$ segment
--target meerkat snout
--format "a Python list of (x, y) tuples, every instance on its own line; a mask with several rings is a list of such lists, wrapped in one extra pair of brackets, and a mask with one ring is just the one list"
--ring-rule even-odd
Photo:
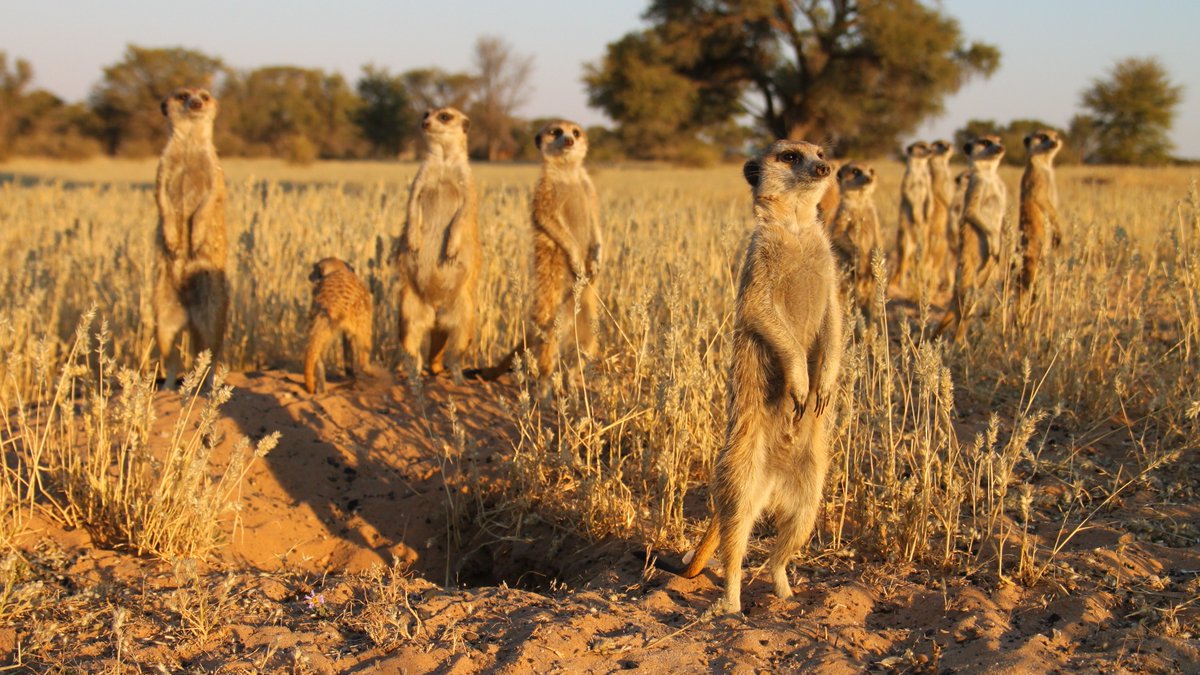
[(814, 168), (816, 175), (820, 177), (824, 177), (829, 176), (831, 172), (831, 168), (829, 164), (823, 161), (817, 163)]

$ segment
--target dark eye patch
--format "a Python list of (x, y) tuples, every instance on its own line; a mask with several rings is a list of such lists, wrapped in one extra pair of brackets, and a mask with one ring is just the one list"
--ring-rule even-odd
[(444, 112), (438, 115), (440, 121), (444, 122), (448, 122), (452, 120), (452, 115), (448, 113)]

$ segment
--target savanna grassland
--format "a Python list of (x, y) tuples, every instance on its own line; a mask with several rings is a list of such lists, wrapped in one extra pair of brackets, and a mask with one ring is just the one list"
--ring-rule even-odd
[[(154, 163), (102, 160), (71, 164), (19, 159), (0, 168), (0, 440), (5, 464), (0, 489), (0, 642), (7, 664), (42, 671), (218, 670), (224, 672), (645, 670), (1024, 671), (1185, 671), (1200, 668), (1200, 203), (1195, 169), (1059, 168), (1065, 239), (1040, 279), (1039, 304), (1023, 322), (1015, 320), (1011, 275), (1002, 275), (991, 307), (956, 345), (929, 337), (949, 294), (940, 288), (877, 301), (871, 317), (849, 309), (831, 469), (817, 535), (791, 569), (798, 596), (781, 602), (755, 574), (765, 549), (752, 541), (745, 616), (700, 620), (721, 585), (718, 568), (691, 582), (643, 569), (649, 550), (675, 556), (690, 547), (707, 521), (710, 471), (724, 431), (724, 398), (736, 277), (750, 226), (749, 194), (737, 166), (683, 170), (643, 165), (593, 167), (608, 241), (600, 279), (602, 356), (541, 396), (524, 371), (490, 383), (397, 375), (397, 278), (388, 260), (416, 164), (355, 162), (308, 165), (226, 159), (232, 307), (223, 373), (205, 390), (198, 370), (179, 392), (157, 391), (150, 296), (154, 272)], [(535, 165), (476, 165), (483, 246), (477, 367), (496, 363), (520, 337), (529, 283), (529, 205)], [(375, 376), (307, 397), (299, 373), (313, 262), (331, 254), (351, 261), (375, 294)], [(894, 236), (901, 165), (881, 160), (877, 199), (885, 231)], [(1004, 168), (1015, 228), (1018, 169)]]

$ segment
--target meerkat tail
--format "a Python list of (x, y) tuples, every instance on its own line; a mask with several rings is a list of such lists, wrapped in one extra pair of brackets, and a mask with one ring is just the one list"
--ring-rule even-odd
[(688, 579), (694, 578), (701, 573), (716, 551), (719, 541), (719, 523), (716, 517), (714, 516), (696, 549), (686, 554), (682, 560), (683, 566), (675, 566), (657, 557), (654, 567)]

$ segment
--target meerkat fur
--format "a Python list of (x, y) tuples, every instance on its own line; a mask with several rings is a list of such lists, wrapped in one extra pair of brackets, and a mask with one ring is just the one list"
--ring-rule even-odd
[(218, 111), (218, 102), (206, 89), (181, 87), (161, 102), (161, 110), (168, 122), (169, 136), (158, 165), (154, 195), (160, 216), (156, 239), (159, 256), (159, 269), (153, 298), (158, 346), (163, 365), (166, 386), (175, 387), (182, 363), (177, 346), (184, 330), (189, 332), (194, 353), (209, 350), (214, 364), (220, 359), (228, 319), (229, 293), (226, 271), (227, 239), (225, 216), (226, 185), (213, 141), (213, 123)]
[(953, 277), (952, 252), (954, 246), (952, 242), (958, 233), (951, 223), (951, 208), (955, 191), (954, 180), (950, 171), (949, 162), (954, 153), (954, 145), (944, 140), (937, 140), (930, 144), (931, 155), (928, 163), (931, 189), (931, 206), (926, 250), (931, 283), (935, 289), (943, 289)]
[(819, 507), (828, 460), (829, 404), (834, 396), (841, 359), (842, 341), (836, 262), (816, 211), (818, 200), (833, 176), (819, 146), (799, 141), (777, 141), (745, 164), (744, 174), (752, 189), (756, 223), (742, 269), (737, 297), (728, 391), (726, 439), (715, 466), (713, 480), (715, 511), (704, 537), (679, 574), (696, 577), (719, 546), (726, 576), (724, 597), (709, 611), (735, 613), (741, 610), (742, 566), (753, 524), (764, 512), (773, 515), (778, 535), (767, 564), (777, 597), (792, 596), (786, 565), (811, 535)]
[(1051, 129), (1041, 129), (1024, 137), (1024, 144), (1027, 151), (1027, 162), (1020, 182), (1019, 225), (1021, 233), (1022, 268), (1019, 277), (1019, 284), (1022, 306), (1027, 306), (1033, 299), (1034, 285), (1038, 277), (1046, 250), (1050, 245), (1057, 247), (1061, 239), (1061, 228), (1058, 207), (1058, 195), (1053, 166), (1054, 159), (1063, 144), (1057, 132)]
[(864, 162), (848, 162), (839, 169), (836, 174), (840, 197), (840, 202), (832, 221), (827, 228), (829, 232), (833, 250), (839, 261), (847, 279), (850, 291), (845, 296), (853, 298), (861, 308), (869, 310), (875, 286), (872, 268), (872, 256), (874, 251), (880, 247), (881, 233), (879, 217), (874, 198), (877, 182), (875, 169)]
[[(597, 192), (583, 162), (589, 149), (587, 134), (579, 125), (564, 119), (546, 123), (534, 138), (542, 157), (542, 171), (534, 190), (531, 209), (533, 232), (533, 296), (531, 306), (531, 320), (535, 333), (532, 349), (540, 378), (547, 378), (556, 367), (560, 343), (574, 341), (581, 357), (594, 358), (598, 346), (594, 331), (598, 302), (595, 283), (601, 269), (603, 240)], [(576, 313), (576, 284), (582, 284)]]
[(955, 327), (954, 339), (958, 341), (964, 338), (968, 320), (974, 313), (980, 301), (980, 296), (998, 262), (1000, 251), (1000, 238), (1007, 205), (1007, 189), (997, 172), (1006, 150), (997, 135), (983, 135), (964, 144), (964, 153), (968, 159), (969, 169), (959, 232), (959, 248), (953, 295), (950, 305), (935, 333), (939, 337), (951, 326)]
[(916, 141), (905, 148), (906, 167), (901, 182), (901, 194), (897, 240), (897, 263), (890, 283), (894, 288), (903, 285), (913, 268), (924, 261), (932, 203), (932, 193), (929, 171), (930, 146), (924, 141)]
[(354, 377), (366, 373), (369, 367), (372, 340), (373, 304), (369, 289), (356, 275), (352, 267), (338, 258), (329, 257), (314, 263), (309, 279), (313, 284), (308, 337), (304, 363), (305, 390), (311, 394), (325, 391), (325, 375), (323, 355), (328, 345), (340, 332), (342, 336), (343, 355), (347, 376)]
[(474, 340), (476, 323), (475, 291), (481, 264), (477, 192), (467, 153), (467, 136), (470, 126), (470, 119), (457, 109), (446, 107), (426, 111), (420, 128), (426, 148), (423, 158), (412, 184), (406, 211), (406, 223), (399, 242), (398, 266), (402, 278), (399, 314), (399, 334), (402, 347), (411, 367), (419, 373), (426, 362), (434, 375), (448, 369), (456, 381), (462, 380), (462, 360)]

